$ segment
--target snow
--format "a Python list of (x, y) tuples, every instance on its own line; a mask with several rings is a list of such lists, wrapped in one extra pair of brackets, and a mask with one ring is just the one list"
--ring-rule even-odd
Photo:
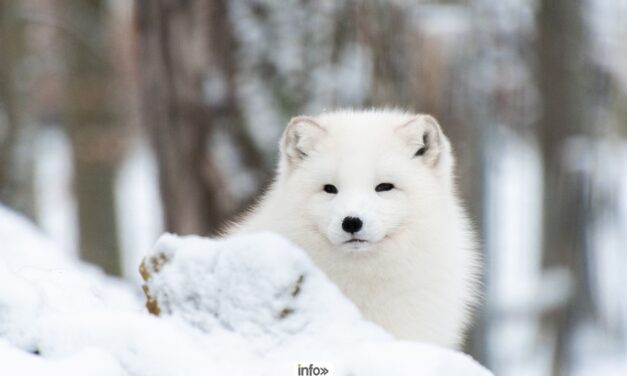
[(219, 240), (190, 236), (162, 235), (146, 262), (147, 289), (161, 310), (160, 316), (150, 315), (143, 306), (144, 298), (136, 294), (137, 287), (106, 276), (95, 268), (75, 260), (59, 250), (28, 221), (0, 206), (0, 363), (4, 374), (101, 375), (250, 375), (296, 374), (296, 365), (320, 362), (333, 365), (332, 375), (491, 375), (488, 371), (464, 354), (426, 344), (395, 340), (378, 326), (362, 319), (359, 312), (309, 259), (303, 251), (276, 235), (268, 233), (246, 235)]
[(72, 149), (70, 141), (61, 126), (52, 125), (41, 128), (37, 136), (35, 142), (34, 173), (35, 199), (38, 223), (46, 234), (57, 243), (61, 245), (61, 249), (74, 256), (78, 256), (78, 212), (76, 200), (73, 191), (73, 178), (74, 171)]
[[(487, 292), (488, 322), (487, 339), (490, 368), (498, 375), (550, 375), (554, 337), (541, 327), (540, 319), (545, 312), (554, 312), (577, 293), (574, 276), (571, 270), (557, 267), (541, 270), (540, 234), (541, 206), (541, 165), (537, 146), (534, 142), (505, 127), (494, 126), (492, 134), (486, 184), (487, 196), (491, 197), (486, 213), (488, 231), (485, 240), (487, 252), (489, 282)], [(583, 181), (589, 182), (590, 201), (595, 209), (590, 212), (589, 242), (586, 266), (595, 311), (592, 319), (582, 314), (569, 340), (571, 355), (568, 365), (574, 375), (627, 375), (627, 349), (624, 342), (627, 316), (625, 285), (627, 279), (624, 272), (627, 261), (624, 244), (627, 239), (627, 169), (627, 144), (620, 139), (610, 140), (602, 138), (578, 137), (565, 140), (562, 163), (565, 169), (584, 177)]]
[(162, 220), (163, 216), (158, 181), (158, 168), (156, 159), (146, 141), (138, 140), (133, 140), (129, 151), (126, 156), (117, 173), (115, 186), (116, 208), (116, 215), (119, 231), (119, 242), (122, 250), (123, 262), (123, 274), (125, 278), (138, 282), (141, 280), (137, 272), (137, 268), (143, 256), (163, 231), (163, 225)]
[(521, 136), (507, 127), (495, 126), (491, 137), (490, 156), (487, 160), (486, 196), (491, 198), (486, 207), (486, 226), (488, 230), (485, 239), (489, 282), (487, 288), (487, 297), (489, 313), (488, 348), (489, 360), (496, 374), (519, 375), (543, 375), (551, 348), (540, 335), (541, 331), (537, 319), (544, 309), (564, 300), (567, 289), (559, 288), (569, 284), (563, 282), (562, 274), (542, 275), (541, 270), (540, 218), (542, 206), (542, 190), (541, 163), (538, 148), (532, 141)]

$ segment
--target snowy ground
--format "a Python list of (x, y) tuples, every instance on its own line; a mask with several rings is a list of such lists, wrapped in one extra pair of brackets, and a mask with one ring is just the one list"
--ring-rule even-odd
[[(273, 375), (296, 375), (297, 364), (323, 364), (331, 367), (332, 375), (491, 375), (467, 355), (423, 344), (394, 340), (379, 327), (362, 319), (358, 311), (310, 261), (302, 251), (275, 235), (269, 234), (250, 235), (219, 241), (196, 237), (163, 236), (158, 242), (147, 265), (147, 288), (161, 312), (159, 317), (151, 315), (143, 308), (144, 298), (137, 293), (139, 288), (105, 276), (93, 267), (72, 259), (60, 251), (29, 222), (0, 206), (0, 365), (3, 375)], [(154, 260), (167, 260), (164, 265)]]

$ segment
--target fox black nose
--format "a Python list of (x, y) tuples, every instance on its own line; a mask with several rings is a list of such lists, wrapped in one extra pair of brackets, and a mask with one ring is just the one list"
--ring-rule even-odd
[(346, 217), (343, 219), (342, 226), (343, 230), (347, 232), (352, 234), (357, 232), (361, 229), (363, 224), (359, 217)]

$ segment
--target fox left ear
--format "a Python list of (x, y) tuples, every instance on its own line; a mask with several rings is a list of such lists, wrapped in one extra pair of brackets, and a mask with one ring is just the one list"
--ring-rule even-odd
[(416, 116), (396, 129), (396, 133), (406, 141), (412, 148), (413, 154), (412, 158), (420, 158), (424, 160), (426, 164), (432, 167), (444, 168), (447, 169), (452, 167), (452, 158), (450, 150), (450, 145), (448, 141), (436, 119), (429, 115), (423, 114)]

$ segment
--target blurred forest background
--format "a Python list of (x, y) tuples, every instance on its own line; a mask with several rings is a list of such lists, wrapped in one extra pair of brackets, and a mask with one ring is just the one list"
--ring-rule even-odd
[(627, 375), (627, 66), (627, 0), (330, 1), (216, 0), (1, 0), (0, 5), (0, 201), (28, 216), (65, 249), (113, 274), (136, 280), (139, 260), (161, 232), (210, 234), (252, 202), (271, 178), (277, 155), (277, 140), (290, 117), (340, 107), (392, 106), (436, 115), (454, 145), (458, 161), (460, 189), (481, 234), (485, 263), (485, 303), (466, 350), (498, 375)]

